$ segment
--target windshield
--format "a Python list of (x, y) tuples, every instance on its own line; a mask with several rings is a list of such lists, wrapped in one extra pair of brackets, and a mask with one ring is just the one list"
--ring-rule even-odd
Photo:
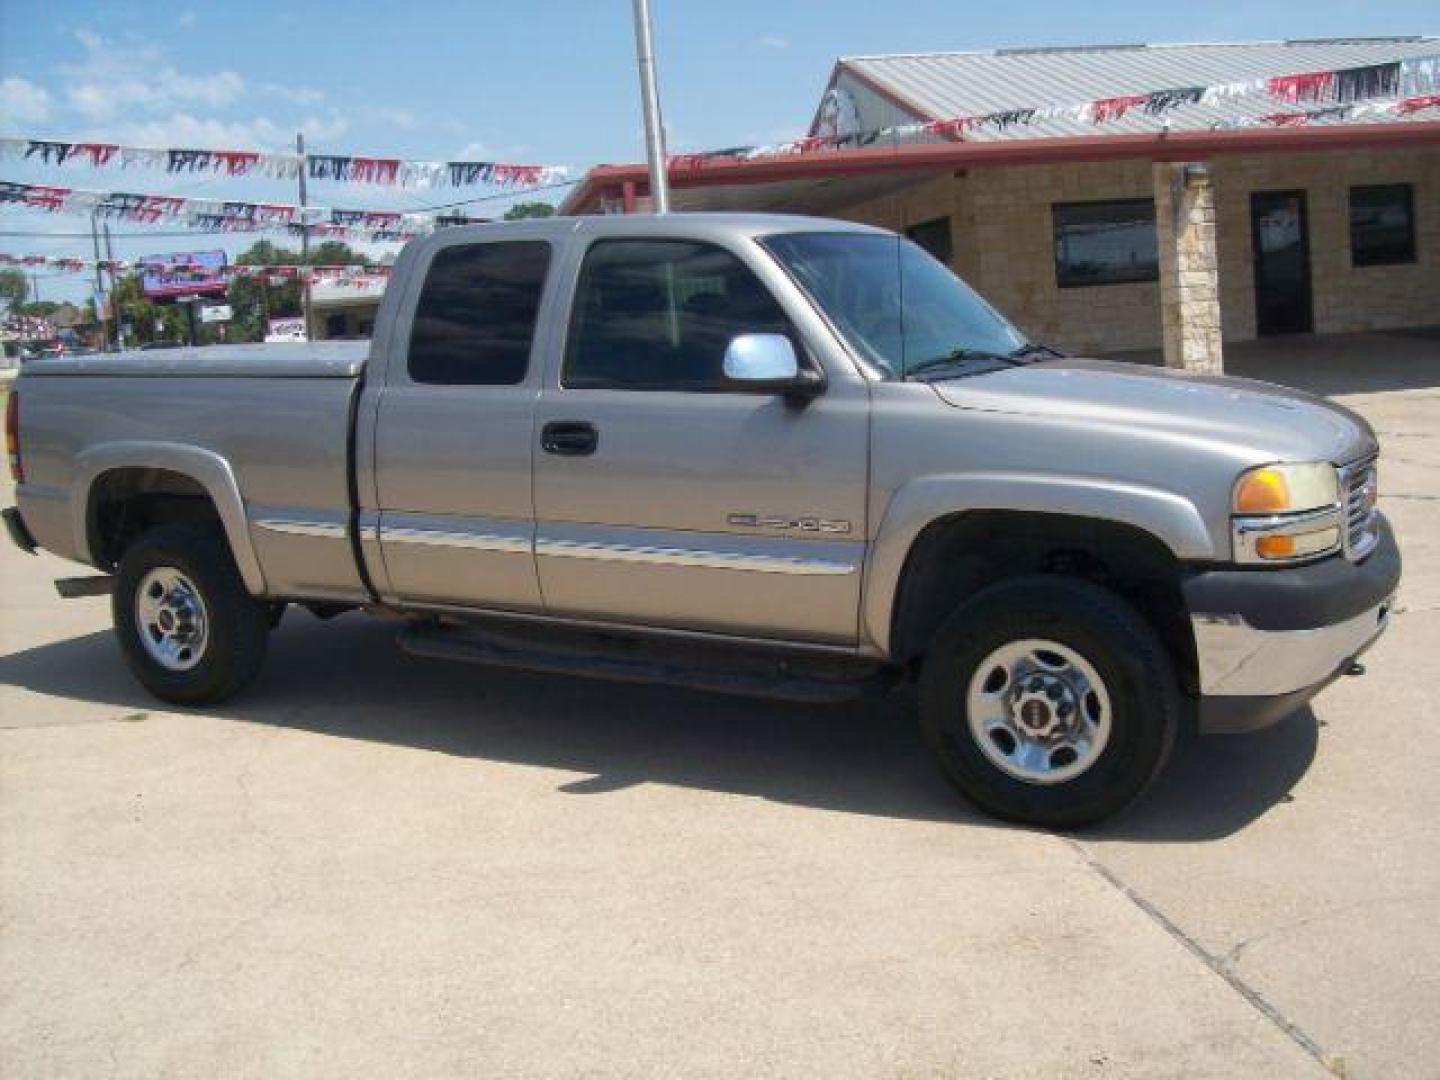
[(872, 363), (900, 377), (947, 362), (1009, 356), (1026, 345), (1026, 339), (985, 301), (944, 266), (912, 242), (893, 235), (840, 232), (834, 233), (789, 233), (773, 235), (761, 241), (808, 294), (851, 345)]

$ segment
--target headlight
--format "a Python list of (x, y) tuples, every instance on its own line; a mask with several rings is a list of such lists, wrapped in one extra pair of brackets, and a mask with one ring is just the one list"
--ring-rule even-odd
[(1235, 485), (1233, 510), (1242, 514), (1278, 514), (1298, 512), (1339, 505), (1339, 482), (1336, 468), (1325, 461), (1296, 464), (1278, 464), (1259, 467), (1243, 473)]
[(1244, 563), (1282, 563), (1299, 561), (1331, 553), (1340, 547), (1342, 518), (1337, 469), (1327, 462), (1266, 465), (1241, 474), (1233, 491), (1233, 541), (1235, 560)]

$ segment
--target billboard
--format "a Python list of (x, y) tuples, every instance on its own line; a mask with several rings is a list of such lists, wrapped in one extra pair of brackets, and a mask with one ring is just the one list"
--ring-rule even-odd
[(269, 343), (281, 342), (306, 341), (305, 321), (303, 317), (297, 318), (289, 318), (275, 318), (268, 321), (265, 341)]
[(147, 256), (139, 260), (142, 273), (142, 289), (147, 299), (160, 299), (191, 295), (213, 296), (225, 294), (227, 287), (224, 271), (227, 260), (225, 251), (175, 253)]

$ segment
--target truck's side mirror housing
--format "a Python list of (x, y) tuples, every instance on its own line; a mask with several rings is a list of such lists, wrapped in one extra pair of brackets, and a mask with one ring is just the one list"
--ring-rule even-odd
[(726, 380), (738, 389), (764, 393), (774, 393), (802, 399), (812, 397), (823, 389), (824, 381), (813, 372), (803, 369), (790, 339), (783, 334), (755, 333), (738, 335), (730, 343), (723, 358), (723, 372)]

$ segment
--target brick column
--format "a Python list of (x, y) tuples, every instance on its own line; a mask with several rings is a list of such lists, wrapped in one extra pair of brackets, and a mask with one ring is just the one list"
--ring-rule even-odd
[(1155, 163), (1153, 169), (1160, 275), (1164, 361), (1166, 366), (1202, 373), (1219, 373), (1223, 371), (1213, 179), (1206, 166), (1193, 164)]

